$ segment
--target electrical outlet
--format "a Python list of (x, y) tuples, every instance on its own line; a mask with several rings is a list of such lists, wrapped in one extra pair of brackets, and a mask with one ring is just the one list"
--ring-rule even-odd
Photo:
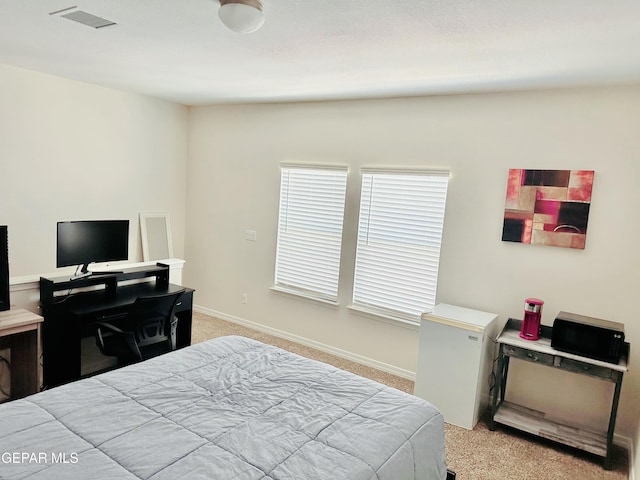
[(248, 295), (247, 293), (243, 293), (242, 296), (242, 302), (243, 304), (247, 304), (248, 302)]

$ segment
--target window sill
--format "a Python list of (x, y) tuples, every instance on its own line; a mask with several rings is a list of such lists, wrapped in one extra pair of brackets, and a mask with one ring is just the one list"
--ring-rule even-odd
[(376, 320), (385, 323), (410, 329), (415, 331), (419, 330), (420, 322), (420, 317), (417, 317), (415, 320), (398, 316), (395, 316), (389, 312), (376, 309), (372, 307), (366, 307), (358, 305), (351, 305), (347, 307), (353, 314)]
[(283, 288), (283, 287), (274, 286), (269, 288), (277, 294), (281, 294), (285, 296), (291, 296), (323, 306), (330, 307), (338, 307), (338, 302), (318, 297), (302, 292), (296, 290)]

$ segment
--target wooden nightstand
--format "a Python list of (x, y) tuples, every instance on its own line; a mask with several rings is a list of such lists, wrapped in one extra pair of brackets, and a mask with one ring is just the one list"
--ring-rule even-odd
[(0, 349), (10, 348), (11, 354), (11, 400), (23, 397), (40, 391), (42, 384), (42, 369), (41, 326), (43, 321), (42, 317), (24, 309), (12, 309), (0, 312)]

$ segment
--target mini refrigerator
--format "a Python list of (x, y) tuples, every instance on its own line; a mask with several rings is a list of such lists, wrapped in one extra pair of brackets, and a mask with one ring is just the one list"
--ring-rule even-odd
[(488, 406), (492, 379), (493, 362), (497, 352), (495, 341), (500, 329), (498, 315), (491, 313), (445, 304), (438, 304), (431, 313), (422, 314), (419, 335), (419, 351), (414, 394), (434, 404), (444, 416), (445, 422), (472, 430)]

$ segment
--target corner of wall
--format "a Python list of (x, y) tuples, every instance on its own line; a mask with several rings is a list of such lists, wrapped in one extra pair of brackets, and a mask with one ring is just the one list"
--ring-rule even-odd
[(633, 440), (634, 439), (628, 439), (628, 443), (626, 446), (628, 450), (629, 466), (629, 471), (628, 476), (629, 480), (635, 480), (636, 478), (635, 471), (640, 469), (640, 465), (637, 466), (639, 468), (636, 468), (635, 462), (636, 462), (638, 457), (637, 452), (637, 446)]

